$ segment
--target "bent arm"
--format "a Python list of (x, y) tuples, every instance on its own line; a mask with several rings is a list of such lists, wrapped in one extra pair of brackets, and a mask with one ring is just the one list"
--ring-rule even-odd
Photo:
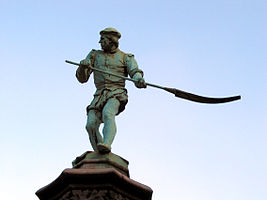
[(76, 71), (76, 76), (77, 80), (81, 83), (83, 83), (87, 82), (90, 76), (91, 72), (91, 70), (89, 70), (89, 69), (82, 66), (79, 66), (77, 70)]
[(129, 76), (135, 80), (136, 80), (135, 85), (138, 88), (146, 88), (146, 84), (144, 79), (143, 76), (143, 72), (140, 68), (139, 70), (136, 60), (134, 59), (134, 55), (130, 54), (126, 54), (125, 59), (125, 64), (127, 67), (128, 74), (131, 75)]
[(89, 78), (91, 73), (92, 73), (92, 70), (88, 68), (88, 66), (92, 66), (94, 61), (93, 62), (94, 58), (95, 50), (92, 50), (87, 56), (85, 60), (80, 61), (80, 65), (76, 71), (76, 77), (80, 83), (84, 83), (88, 81)]
[(129, 74), (131, 78), (138, 79), (143, 77), (143, 71), (140, 69), (139, 69), (136, 61), (133, 54), (126, 54), (125, 57), (125, 61), (124, 59), (125, 64), (127, 67), (128, 74)]

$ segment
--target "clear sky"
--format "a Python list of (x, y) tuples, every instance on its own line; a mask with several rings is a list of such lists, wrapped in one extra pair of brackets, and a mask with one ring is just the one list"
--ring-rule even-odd
[(262, 0), (183, 0), (139, 0), (131, 1), (125, 0), (77, 1), (0, 0), (0, 58), (1, 62), (0, 85), (0, 150), (1, 154), (0, 171), (0, 189), (1, 199), (16, 200), (38, 199), (34, 193), (40, 188), (50, 183), (66, 168), (70, 168), (72, 160), (86, 151), (91, 149), (85, 127), (86, 118), (85, 109), (92, 99), (95, 89), (92, 80), (82, 86), (75, 78), (76, 67), (65, 63), (65, 59), (80, 62), (92, 48), (99, 49), (99, 31), (107, 27), (114, 27), (121, 32), (120, 49), (126, 52), (133, 53), (148, 82), (176, 88), (201, 95), (218, 97), (237, 95), (243, 96), (241, 101), (218, 105), (199, 104), (176, 98), (172, 94), (153, 88), (139, 90), (131, 83), (127, 83), (129, 102), (126, 109), (117, 119), (118, 132), (113, 145), (113, 152), (128, 160), (131, 178), (153, 188), (153, 200), (253, 200), (267, 200), (267, 114), (266, 17), (267, 2)]

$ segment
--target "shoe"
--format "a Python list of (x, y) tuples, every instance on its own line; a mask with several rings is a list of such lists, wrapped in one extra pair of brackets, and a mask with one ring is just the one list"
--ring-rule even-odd
[(111, 151), (111, 147), (108, 145), (102, 143), (98, 143), (97, 146), (99, 152), (103, 154), (109, 153)]

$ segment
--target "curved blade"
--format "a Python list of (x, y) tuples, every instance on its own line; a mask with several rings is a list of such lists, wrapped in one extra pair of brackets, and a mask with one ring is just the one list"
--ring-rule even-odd
[(164, 87), (163, 89), (174, 94), (175, 94), (176, 97), (179, 97), (188, 100), (200, 103), (216, 104), (219, 103), (225, 103), (241, 99), (241, 96), (234, 96), (230, 97), (218, 98), (206, 97), (197, 95), (180, 90), (173, 88), (168, 88)]

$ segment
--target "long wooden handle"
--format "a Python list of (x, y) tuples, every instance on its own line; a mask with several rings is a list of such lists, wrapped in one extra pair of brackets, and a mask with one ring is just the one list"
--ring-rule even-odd
[[(220, 98), (206, 97), (197, 95), (180, 90), (175, 88), (171, 88), (165, 87), (159, 85), (148, 83), (146, 81), (146, 85), (149, 86), (157, 88), (162, 89), (173, 94), (177, 97), (192, 101), (200, 103), (214, 104), (223, 103), (229, 102), (241, 99), (241, 96), (224, 97)], [(136, 83), (137, 81), (133, 79), (110, 72), (105, 71), (92, 67), (88, 66), (90, 69), (103, 73), (117, 77)], [(66, 60), (64, 61), (67, 62), (67, 63), (75, 65), (80, 66), (80, 64), (70, 61)]]
[[(110, 75), (120, 78), (130, 81), (135, 82), (133, 83), (137, 82), (136, 80), (123, 76), (116, 74), (115, 74), (111, 72), (106, 71), (99, 69), (89, 66), (87, 67), (91, 69), (94, 71), (96, 71)], [(71, 64), (79, 66), (81, 65), (78, 63), (67, 60), (65, 60), (65, 62)]]

